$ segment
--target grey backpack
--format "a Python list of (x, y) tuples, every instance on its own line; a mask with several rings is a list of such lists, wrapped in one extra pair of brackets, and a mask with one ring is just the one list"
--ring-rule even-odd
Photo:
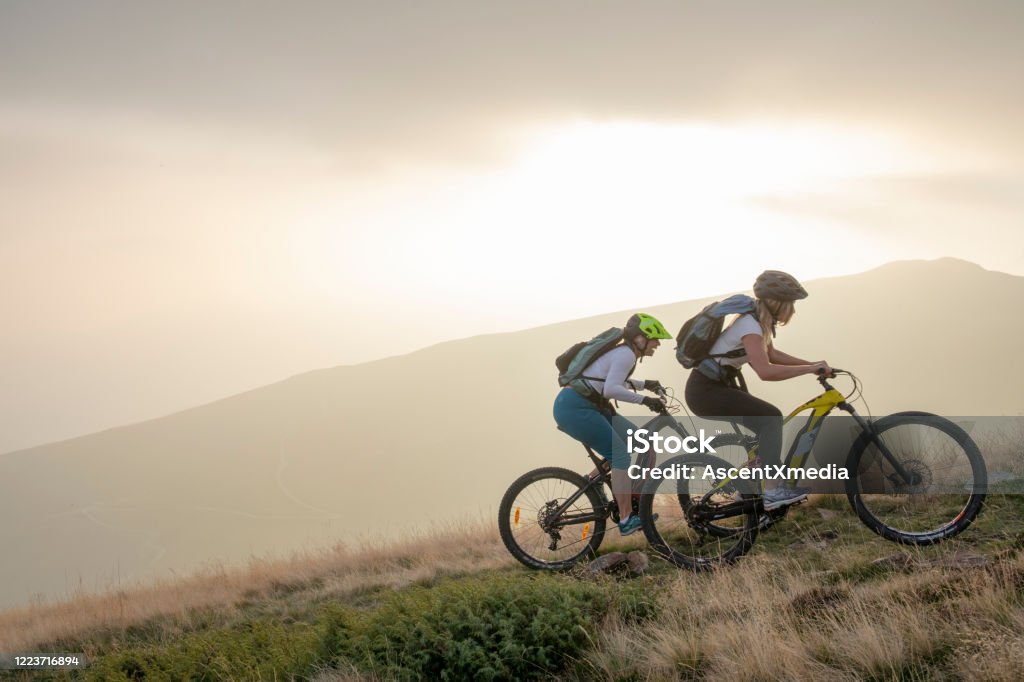
[(556, 366), (559, 371), (558, 384), (563, 387), (568, 386), (574, 389), (584, 397), (592, 399), (598, 396), (586, 379), (604, 381), (600, 378), (584, 376), (584, 372), (593, 362), (611, 350), (621, 345), (623, 330), (616, 327), (612, 327), (588, 341), (579, 342), (568, 349), (556, 358)]

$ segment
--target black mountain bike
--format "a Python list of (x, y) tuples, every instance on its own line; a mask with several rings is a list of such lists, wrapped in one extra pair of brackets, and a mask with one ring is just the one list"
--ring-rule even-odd
[[(499, 529), (504, 544), (514, 557), (530, 568), (556, 570), (568, 568), (582, 559), (593, 557), (604, 538), (608, 519), (617, 524), (620, 518), (618, 507), (611, 492), (611, 477), (609, 463), (584, 444), (587, 455), (595, 465), (595, 471), (587, 476), (561, 467), (545, 467), (528, 472), (512, 483), (502, 498), (499, 508)], [(640, 427), (653, 432), (668, 428), (683, 438), (690, 436), (684, 426), (668, 411), (664, 411)], [(641, 496), (644, 481), (637, 481), (632, 499), (634, 513), (642, 513)], [(663, 390), (658, 394), (666, 400), (673, 400), (672, 396)], [(639, 464), (653, 465), (652, 459)]]

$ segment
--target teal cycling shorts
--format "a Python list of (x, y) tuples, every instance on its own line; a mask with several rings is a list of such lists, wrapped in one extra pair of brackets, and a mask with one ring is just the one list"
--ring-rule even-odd
[(611, 463), (612, 469), (627, 469), (630, 463), (630, 457), (627, 451), (625, 440), (612, 426), (612, 415), (601, 411), (595, 404), (581, 395), (571, 388), (563, 388), (554, 401), (553, 415), (559, 429), (590, 447)]

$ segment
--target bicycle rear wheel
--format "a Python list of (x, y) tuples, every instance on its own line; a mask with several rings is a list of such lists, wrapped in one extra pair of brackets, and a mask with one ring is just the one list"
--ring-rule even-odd
[(861, 520), (872, 530), (888, 540), (905, 544), (928, 545), (956, 535), (968, 527), (980, 512), (984, 502), (987, 483), (986, 467), (977, 445), (960, 427), (947, 419), (927, 413), (907, 412), (885, 417), (874, 424), (875, 433), (904, 471), (900, 472), (867, 433), (861, 436), (850, 451), (847, 462), (850, 479), (846, 485), (849, 502)]
[(660, 465), (663, 470), (676, 470), (688, 472), (688, 476), (673, 480), (650, 480), (640, 503), (645, 535), (656, 552), (677, 566), (697, 571), (706, 570), (724, 563), (731, 563), (748, 551), (757, 537), (758, 517), (753, 504), (745, 504), (753, 495), (743, 481), (732, 481), (705, 499), (706, 494), (724, 479), (722, 474), (735, 464), (708, 455), (695, 454), (675, 456)]
[[(501, 537), (506, 547), (515, 558), (528, 567), (535, 569), (558, 570), (568, 568), (582, 559), (594, 556), (603, 539), (609, 505), (597, 483), (592, 484), (587, 477), (563, 468), (547, 467), (528, 472), (515, 481), (503, 496), (499, 508), (499, 528)], [(575, 500), (559, 514), (559, 510), (568, 499), (575, 496)]]

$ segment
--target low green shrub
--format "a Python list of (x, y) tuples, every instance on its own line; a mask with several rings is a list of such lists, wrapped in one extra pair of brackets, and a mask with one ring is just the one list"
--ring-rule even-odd
[(250, 620), (230, 628), (207, 631), (190, 635), (170, 644), (136, 647), (106, 656), (89, 665), (85, 677), (91, 680), (191, 680), (197, 682), (211, 682), (229, 679), (259, 680), (286, 679), (310, 670), (319, 659), (321, 630), (302, 622), (285, 623), (263, 620)]
[[(206, 625), (206, 629), (181, 631), (159, 620), (145, 624), (120, 643), (108, 642), (89, 658), (89, 667), (69, 677), (91, 680), (283, 680), (304, 678), (334, 662), (388, 679), (467, 679), (498, 680), (549, 677), (565, 671), (585, 655), (603, 618), (614, 613), (624, 622), (638, 626), (660, 614), (660, 606), (648, 583), (612, 581), (582, 582), (562, 575), (490, 575), (443, 579), (430, 586), (416, 586), (376, 596), (369, 608), (347, 604), (321, 604), (296, 618), (265, 606), (251, 609), (242, 621), (231, 624), (224, 618), (198, 618), (191, 625)], [(45, 679), (68, 679), (67, 675), (54, 674)]]
[[(596, 621), (613, 605), (607, 587), (540, 575), (527, 578), (503, 576), (454, 580), (429, 588), (416, 587), (387, 596), (375, 610), (362, 614), (339, 612), (325, 637), (340, 656), (368, 670), (390, 678), (465, 679), (496, 680), (535, 677), (561, 671), (574, 656), (580, 656), (594, 633)], [(626, 610), (643, 610), (634, 601)]]

